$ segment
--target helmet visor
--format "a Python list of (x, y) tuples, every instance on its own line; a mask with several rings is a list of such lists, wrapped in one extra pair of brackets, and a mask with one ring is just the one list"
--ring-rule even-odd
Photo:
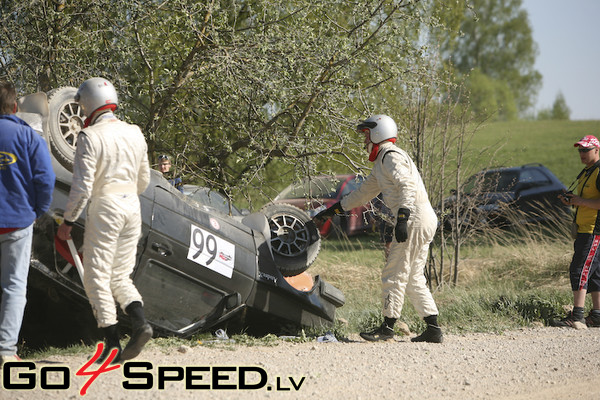
[(363, 131), (365, 129), (372, 129), (376, 127), (377, 125), (377, 123), (373, 121), (363, 121), (357, 126), (357, 130), (359, 131)]

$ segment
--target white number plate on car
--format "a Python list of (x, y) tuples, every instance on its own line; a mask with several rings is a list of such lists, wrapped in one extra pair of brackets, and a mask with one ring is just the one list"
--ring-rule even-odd
[(187, 258), (196, 263), (212, 270), (231, 279), (233, 273), (235, 257), (235, 245), (195, 225), (191, 225), (190, 245)]

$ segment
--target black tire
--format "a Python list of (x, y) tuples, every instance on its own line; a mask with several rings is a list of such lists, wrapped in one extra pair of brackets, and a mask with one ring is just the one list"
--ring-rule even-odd
[(261, 212), (266, 216), (269, 223), (271, 234), (271, 244), (276, 265), (283, 276), (294, 276), (306, 271), (315, 260), (320, 250), (321, 242), (321, 238), (318, 229), (307, 213), (300, 209), (294, 206), (285, 204), (270, 204), (262, 208)]
[(48, 136), (52, 153), (59, 163), (68, 170), (72, 172), (77, 135), (83, 126), (85, 117), (81, 108), (75, 101), (75, 95), (78, 89), (71, 87), (62, 87), (48, 92), (48, 104), (49, 108), (48, 123)]

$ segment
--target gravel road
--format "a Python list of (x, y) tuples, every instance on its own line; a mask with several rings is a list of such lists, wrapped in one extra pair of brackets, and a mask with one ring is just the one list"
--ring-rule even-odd
[[(35, 370), (20, 369), (36, 377), (36, 390), (9, 390), (4, 379), (0, 399), (40, 399), (187, 399), (196, 398), (229, 399), (414, 399), (596, 399), (600, 399), (600, 329), (582, 329), (537, 327), (499, 334), (446, 335), (443, 344), (411, 343), (408, 337), (399, 337), (394, 341), (379, 343), (364, 342), (357, 336), (342, 342), (321, 342), (295, 343), (283, 339), (275, 346), (220, 345), (173, 348), (169, 352), (151, 342), (139, 358), (102, 375), (90, 384), (84, 397), (79, 393), (88, 379), (75, 374), (90, 358), (83, 356), (53, 356), (45, 360), (26, 360), (35, 362)], [(51, 386), (64, 384), (65, 376), (69, 376), (69, 389), (58, 389)], [(242, 385), (255, 385), (257, 389), (239, 389), (240, 381)], [(11, 382), (27, 382), (27, 378), (18, 381), (13, 370)], [(41, 380), (46, 378), (48, 388), (43, 391)], [(124, 389), (127, 384), (139, 386), (133, 390)], [(159, 389), (159, 381), (164, 381), (164, 389)], [(141, 389), (145, 385), (152, 388)]]

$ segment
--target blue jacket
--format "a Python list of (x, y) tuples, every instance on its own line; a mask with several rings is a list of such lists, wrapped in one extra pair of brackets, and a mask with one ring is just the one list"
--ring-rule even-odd
[(35, 219), (47, 211), (51, 203), (55, 179), (49, 152), (45, 140), (24, 121), (14, 115), (0, 114), (0, 228), (23, 228), (32, 224)]
[(179, 177), (173, 177), (175, 178), (168, 179), (168, 182), (182, 193), (184, 192), (183, 187), (183, 183), (181, 178)]

